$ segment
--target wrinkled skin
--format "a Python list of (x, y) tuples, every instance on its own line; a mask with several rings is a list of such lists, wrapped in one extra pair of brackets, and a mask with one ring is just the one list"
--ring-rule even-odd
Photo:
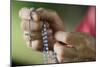
[[(80, 61), (95, 60), (96, 54), (96, 50), (95, 39), (89, 35), (85, 34), (85, 33), (69, 32), (65, 32), (64, 27), (64, 25), (62, 21), (58, 15), (57, 12), (56, 12), (52, 10), (41, 8), (39, 8), (35, 10), (32, 9), (34, 8), (22, 8), (19, 12), (19, 16), (21, 19), (21, 27), (23, 31), (24, 38), (28, 46), (29, 47), (34, 50), (41, 51), (43, 51), (43, 45), (41, 35), (42, 22), (45, 21), (48, 29), (48, 35), (49, 45), (49, 49), (50, 51), (54, 50), (56, 52), (58, 60), (60, 63), (67, 62)], [(30, 32), (31, 31), (33, 35), (32, 38), (31, 45), (30, 43), (30, 39), (31, 39), (29, 35), (27, 35), (25, 34)], [(30, 25), (29, 24), (30, 21)], [(30, 28), (28, 27), (30, 26)]]

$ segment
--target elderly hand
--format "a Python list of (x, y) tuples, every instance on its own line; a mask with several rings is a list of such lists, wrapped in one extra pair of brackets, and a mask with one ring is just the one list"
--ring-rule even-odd
[[(65, 32), (64, 27), (64, 25), (62, 21), (56, 12), (52, 10), (41, 8), (36, 9), (36, 10), (32, 8), (28, 9), (30, 8), (23, 8), (19, 11), (19, 15), (21, 19), (21, 27), (24, 33), (23, 34), (25, 39), (28, 46), (34, 50), (43, 51), (43, 46), (41, 32), (42, 26), (42, 22), (45, 21), (47, 26), (48, 37), (49, 45), (49, 50), (54, 50), (56, 52), (57, 56), (59, 62), (66, 62), (81, 61), (83, 60), (84, 62), (84, 59), (95, 60), (95, 53), (96, 55), (95, 46), (95, 39), (92, 37), (86, 34), (82, 33), (69, 32)], [(29, 34), (31, 31), (32, 35), (30, 38)], [(31, 44), (30, 42), (31, 39)]]

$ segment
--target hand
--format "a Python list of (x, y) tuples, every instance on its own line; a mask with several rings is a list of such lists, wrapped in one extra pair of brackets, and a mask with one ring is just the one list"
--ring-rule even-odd
[[(34, 49), (41, 51), (43, 49), (43, 45), (41, 41), (42, 40), (41, 37), (41, 33), (42, 21), (44, 21), (45, 19), (46, 23), (48, 30), (47, 29), (48, 33), (49, 45), (49, 49), (52, 50), (53, 50), (53, 46), (55, 42), (54, 34), (58, 31), (64, 31), (64, 26), (62, 21), (58, 15), (55, 11), (49, 10), (43, 8), (39, 8), (35, 10), (32, 8), (28, 9), (30, 8), (22, 8), (19, 12), (19, 16), (20, 16), (22, 23), (21, 21), (21, 26), (24, 33), (24, 37), (29, 47), (33, 47), (31, 48)], [(33, 35), (32, 37), (33, 41), (32, 39), (32, 44), (30, 44), (30, 39), (31, 39), (29, 35), (25, 35), (30, 33), (29, 32), (30, 31)]]
[(58, 42), (57, 41), (54, 45), (54, 50), (57, 54), (57, 59), (58, 57), (59, 62), (69, 62), (84, 61), (95, 61), (96, 59), (96, 43), (95, 38), (85, 33), (79, 32), (64, 32), (60, 31), (55, 34), (55, 38)]
[[(46, 23), (48, 30), (48, 34), (49, 46), (49, 50), (54, 50), (56, 52), (57, 56), (59, 62), (71, 62), (75, 60), (76, 61), (81, 60), (79, 59), (83, 60), (85, 58), (91, 58), (95, 59), (95, 40), (90, 36), (84, 34), (84, 35), (81, 33), (77, 33), (65, 32), (64, 27), (64, 25), (62, 21), (58, 15), (55, 11), (42, 8), (39, 8), (35, 10), (32, 7), (31, 9), (27, 8), (23, 8), (19, 11), (19, 15), (22, 21), (21, 24), (22, 29), (24, 33), (24, 37), (28, 46), (34, 50), (43, 51), (43, 45), (41, 35), (42, 22), (45, 21), (46, 21)], [(33, 36), (31, 38), (29, 35), (25, 35), (28, 34), (31, 32)], [(90, 56), (86, 55), (89, 53), (90, 53)], [(78, 58), (78, 60), (75, 59)], [(30, 42), (31, 39), (31, 44)], [(81, 37), (82, 35), (82, 39)], [(92, 41), (90, 40), (92, 39)]]

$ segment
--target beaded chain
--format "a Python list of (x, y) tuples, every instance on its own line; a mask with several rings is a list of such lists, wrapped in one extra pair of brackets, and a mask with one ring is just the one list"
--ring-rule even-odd
[(56, 57), (56, 53), (52, 51), (49, 51), (48, 44), (49, 46), (48, 41), (48, 35), (47, 28), (45, 22), (42, 24), (42, 34), (43, 46), (43, 50), (44, 60), (44, 64), (53, 63), (58, 63), (58, 61)]

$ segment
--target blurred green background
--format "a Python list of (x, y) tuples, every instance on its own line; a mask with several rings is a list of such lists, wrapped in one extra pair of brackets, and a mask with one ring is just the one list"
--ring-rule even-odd
[(20, 21), (21, 21), (18, 15), (19, 10), (24, 7), (28, 7), (30, 8), (32, 7), (37, 8), (41, 7), (56, 10), (54, 11), (58, 11), (57, 12), (63, 21), (66, 29), (66, 31), (74, 31), (75, 27), (77, 27), (77, 26), (82, 18), (83, 18), (85, 14), (88, 7), (89, 6), (83, 5), (85, 6), (79, 5), (69, 5), (65, 4), (67, 5), (63, 4), (45, 3), (36, 2), (32, 2), (18, 1), (12, 1), (11, 9), (11, 13), (12, 23), (11, 21), (12, 29), (12, 46), (11, 44), (12, 50), (11, 48), (12, 53), (11, 51), (12, 57), (12, 64), (15, 65), (22, 65), (37, 64), (42, 64), (43, 62), (43, 58), (42, 53), (35, 51), (30, 50), (32, 49), (27, 48), (26, 44), (23, 38), (22, 32), (20, 26)]

